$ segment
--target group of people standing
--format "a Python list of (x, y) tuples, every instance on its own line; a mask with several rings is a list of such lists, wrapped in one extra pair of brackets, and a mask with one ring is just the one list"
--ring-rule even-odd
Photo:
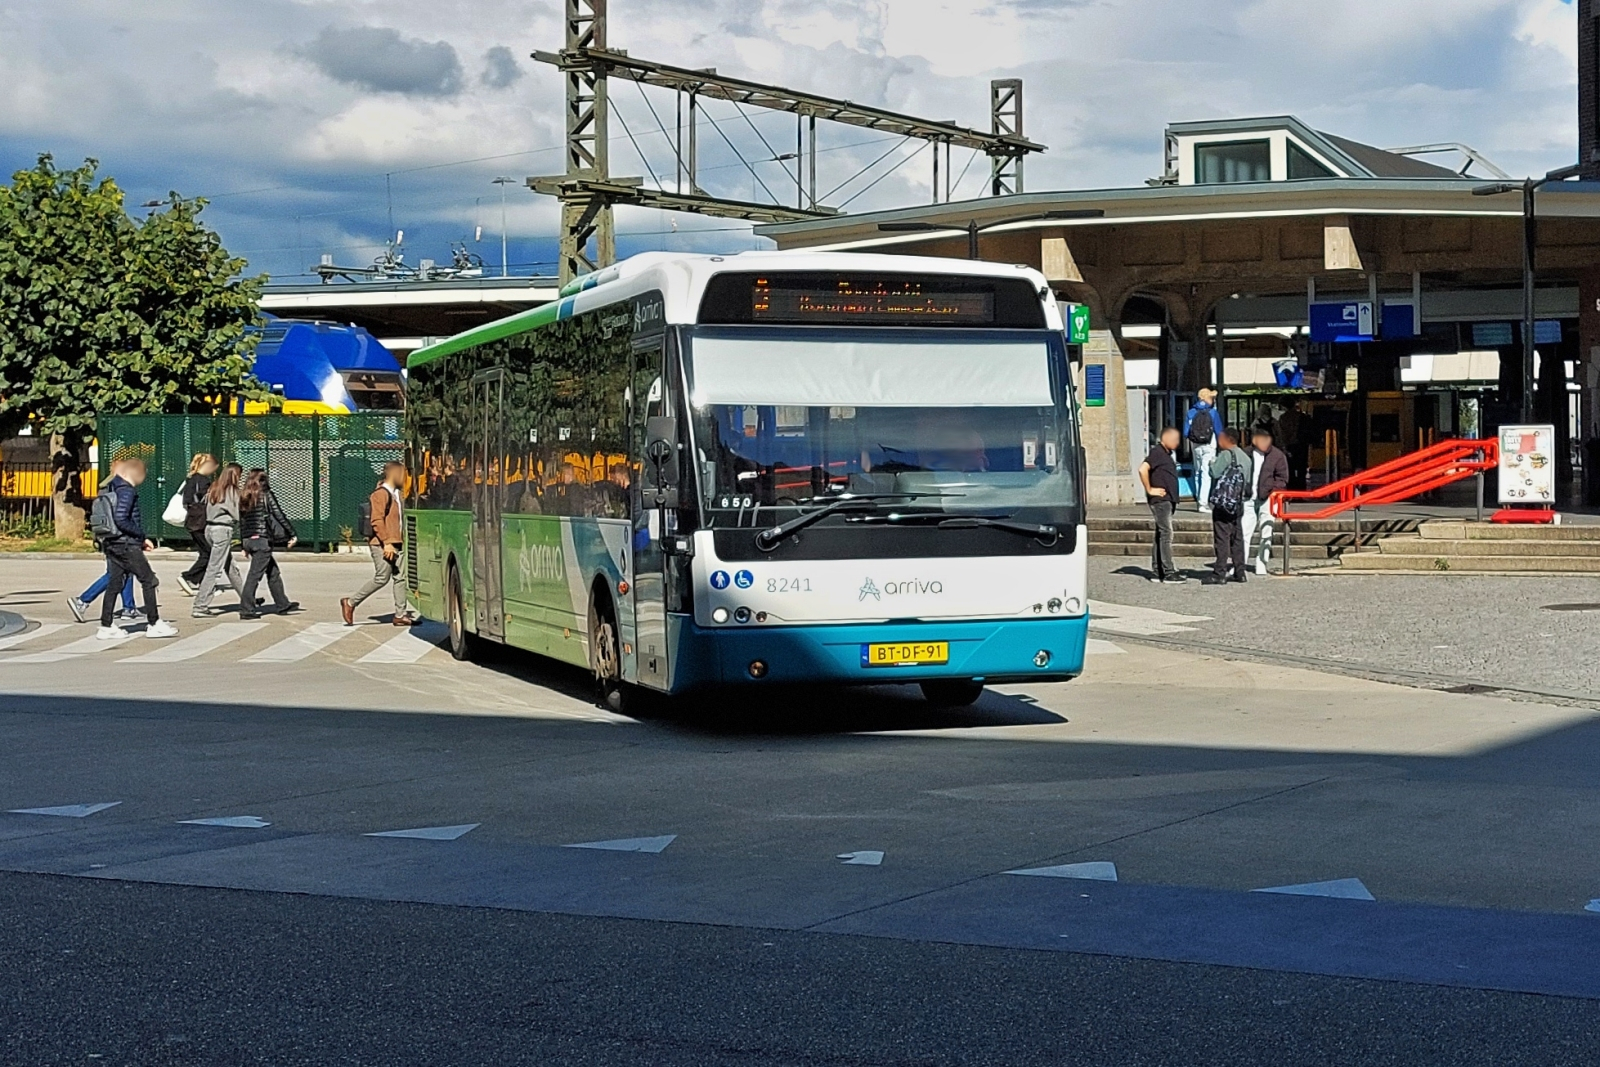
[(1164, 428), (1138, 473), (1146, 493), (1155, 528), (1151, 581), (1178, 585), (1190, 580), (1174, 565), (1172, 520), (1180, 498), (1178, 450), (1186, 439), (1190, 445), (1198, 512), (1211, 516), (1216, 561), (1203, 583), (1212, 585), (1247, 581), (1252, 540), (1259, 542), (1252, 569), (1258, 574), (1267, 575), (1270, 558), (1273, 518), (1268, 506), (1272, 493), (1288, 487), (1290, 478), (1288, 457), (1275, 443), (1271, 425), (1259, 423), (1249, 431), (1249, 448), (1243, 447), (1241, 431), (1225, 426), (1212, 389), (1202, 389), (1181, 430), (1174, 426)]
[[(275, 549), (295, 546), (298, 535), (276, 498), (264, 469), (245, 470), (239, 463), (222, 464), (210, 453), (195, 454), (178, 495), (185, 526), (197, 549), (196, 559), (177, 579), (181, 591), (194, 598), (191, 617), (208, 618), (225, 610), (212, 604), (219, 590), (230, 587), (239, 597), (238, 617), (245, 620), (259, 619), (264, 612), (288, 615), (299, 610), (299, 603), (288, 598)], [(128, 457), (112, 463), (111, 476), (101, 485), (90, 515), (90, 528), (107, 562), (106, 573), (67, 606), (79, 623), (85, 621), (94, 598), (101, 597), (99, 639), (111, 641), (132, 637), (132, 632), (114, 624), (117, 619), (146, 622), (146, 638), (176, 637), (177, 627), (160, 617), (156, 590), (159, 583), (146, 555), (154, 546), (145, 529), (137, 491), (148, 473), (143, 459)], [(353, 595), (339, 602), (345, 624), (353, 626), (355, 606), (388, 584), (394, 587), (395, 625), (412, 626), (419, 620), (407, 610), (402, 564), (404, 545), (401, 511), (406, 472), (403, 464), (389, 463), (366, 505), (371, 517), (362, 522), (370, 544), (376, 574)], [(242, 578), (232, 550), (237, 539), (248, 565)], [(143, 589), (143, 611), (134, 607), (134, 581)], [(256, 593), (263, 578), (272, 599), (269, 606)]]

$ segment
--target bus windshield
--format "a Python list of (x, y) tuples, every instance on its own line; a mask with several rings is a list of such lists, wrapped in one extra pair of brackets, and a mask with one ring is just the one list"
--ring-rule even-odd
[(781, 327), (699, 327), (692, 334), (685, 366), (702, 505), (711, 526), (756, 525), (823, 506), (847, 494), (871, 495), (894, 511), (1017, 516), (1040, 522), (1068, 522), (1078, 502), (1074, 436), (1066, 402), (1064, 345), (1054, 333), (1038, 330), (939, 330)]

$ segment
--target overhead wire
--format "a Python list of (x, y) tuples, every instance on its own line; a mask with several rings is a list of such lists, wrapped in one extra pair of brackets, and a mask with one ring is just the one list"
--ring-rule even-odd
[(838, 206), (838, 210), (842, 209), (897, 171), (908, 162), (915, 158), (933, 142), (924, 142), (913, 152), (907, 155), (887, 171), (882, 174)]

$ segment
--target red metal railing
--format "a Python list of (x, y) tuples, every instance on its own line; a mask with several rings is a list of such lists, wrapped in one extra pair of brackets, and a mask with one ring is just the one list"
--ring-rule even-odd
[[(1451, 439), (1339, 480), (1315, 490), (1277, 491), (1269, 497), (1269, 508), (1273, 516), (1282, 523), (1326, 519), (1353, 509), (1400, 502), (1492, 469), (1498, 464), (1498, 438), (1480, 439)], [(1289, 511), (1292, 502), (1326, 500), (1330, 502), (1320, 509), (1307, 511)]]

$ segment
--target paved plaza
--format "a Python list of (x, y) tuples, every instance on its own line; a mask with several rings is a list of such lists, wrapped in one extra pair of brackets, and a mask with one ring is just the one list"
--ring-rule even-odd
[[(361, 563), (290, 560), (285, 581), (306, 612), (285, 618), (190, 620), (174, 580), (182, 557), (156, 557), (179, 639), (97, 644), (63, 604), (99, 572), (93, 559), (0, 559), (0, 607), (36, 624), (0, 641), (0, 724), (8, 753), (0, 783), (0, 952), (25, 964), (0, 981), (0, 1062), (213, 1063), (1080, 1063), (1592, 1063), (1600, 1052), (1600, 851), (1600, 701), (1586, 700), (1600, 613), (1545, 611), (1544, 603), (1600, 601), (1600, 588), (1530, 579), (1305, 577), (1216, 589), (1156, 587), (1108, 559), (1091, 564), (1096, 617), (1087, 673), (1074, 683), (1000, 687), (960, 712), (932, 710), (909, 687), (694, 698), (637, 721), (597, 709), (585, 673), (510, 654), (480, 665), (451, 660), (436, 625), (396, 631), (382, 614), (340, 627), (336, 599), (362, 579)], [(1455, 604), (1456, 659), (1433, 647), (1425, 619)], [(1466, 677), (1516, 692), (1449, 692)]]

